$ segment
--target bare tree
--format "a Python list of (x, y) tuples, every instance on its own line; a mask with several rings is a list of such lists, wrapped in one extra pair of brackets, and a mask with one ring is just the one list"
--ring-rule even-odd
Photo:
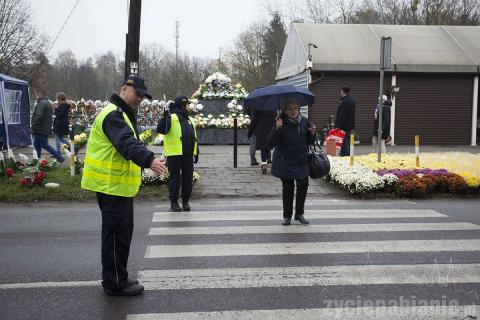
[(230, 67), (230, 72), (233, 77), (234, 78), (244, 84), (248, 91), (263, 84), (262, 65), (263, 35), (265, 32), (266, 26), (262, 23), (256, 23), (249, 27), (247, 31), (242, 32), (238, 37), (232, 50), (227, 53), (227, 57)]
[(336, 3), (338, 14), (337, 21), (338, 23), (347, 24), (351, 23), (353, 19), (355, 7), (355, 0), (340, 0), (336, 2)]
[(333, 19), (332, 20), (331, 13), (332, 6), (330, 0), (306, 0), (306, 10), (307, 16), (311, 19), (313, 23), (331, 23)]
[(38, 71), (35, 64), (44, 50), (47, 42), (46, 37), (39, 33), (36, 28), (32, 23), (31, 13), (30, 7), (22, 0), (0, 0), (0, 72), (9, 74), (29, 79)]

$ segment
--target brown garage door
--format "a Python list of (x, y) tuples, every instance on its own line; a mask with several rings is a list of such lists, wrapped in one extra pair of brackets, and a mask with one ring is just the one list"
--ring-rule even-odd
[(450, 145), (459, 144), (463, 145), (470, 144), (471, 134), (471, 127), (473, 84), (473, 76), (465, 75), (417, 75), (413, 74), (405, 75), (399, 74), (397, 78), (397, 85), (401, 88), (396, 100), (395, 144), (414, 144), (414, 134), (420, 134), (421, 144)]
[[(361, 144), (370, 144), (372, 139), (373, 123), (374, 111), (379, 91), (379, 74), (365, 74), (331, 73), (325, 75), (320, 81), (313, 84), (309, 89), (316, 95), (315, 104), (309, 109), (309, 117), (315, 123), (318, 128), (324, 127), (328, 119), (331, 114), (335, 115), (340, 96), (340, 87), (345, 85), (350, 87), (352, 91), (351, 96), (356, 102), (356, 130), (360, 138)], [(385, 87), (390, 86), (391, 76), (385, 76)], [(319, 77), (314, 75), (313, 80)]]

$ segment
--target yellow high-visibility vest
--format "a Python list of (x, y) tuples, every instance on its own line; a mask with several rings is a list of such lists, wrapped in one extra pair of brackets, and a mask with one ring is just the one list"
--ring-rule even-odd
[[(116, 196), (133, 197), (137, 194), (141, 183), (141, 168), (131, 161), (126, 159), (117, 151), (103, 131), (103, 122), (106, 116), (111, 112), (115, 111), (118, 107), (113, 104), (109, 104), (98, 114), (92, 127), (88, 141), (81, 184), (81, 187), (84, 189)], [(136, 139), (138, 140), (133, 126), (125, 112), (122, 112), (125, 121), (132, 130)]]
[[(182, 137), (181, 125), (178, 116), (175, 114), (171, 114), (171, 121), (170, 130), (165, 135), (163, 143), (164, 147), (164, 152), (165, 156), (174, 156), (183, 154)], [(197, 139), (195, 123), (195, 119), (191, 117), (187, 117), (189, 122), (193, 127), (194, 131), (194, 147), (193, 154), (197, 156)]]

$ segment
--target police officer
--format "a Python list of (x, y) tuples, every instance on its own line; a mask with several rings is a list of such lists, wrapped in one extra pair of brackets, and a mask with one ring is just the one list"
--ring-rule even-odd
[(198, 146), (194, 118), (188, 116), (186, 108), (190, 102), (186, 96), (177, 96), (166, 114), (160, 120), (157, 127), (157, 132), (165, 135), (164, 142), (164, 152), (169, 172), (169, 180), (168, 184), (172, 211), (178, 212), (182, 210), (178, 203), (180, 184), (181, 181), (182, 191), (181, 195), (183, 210), (186, 211), (190, 211), (189, 200), (192, 194), (193, 164), (198, 162)]
[(119, 94), (113, 94), (108, 105), (96, 117), (89, 137), (81, 185), (83, 189), (95, 191), (100, 209), (102, 213), (102, 285), (107, 295), (122, 296), (136, 295), (142, 292), (144, 288), (135, 280), (128, 278), (127, 265), (133, 231), (133, 200), (139, 189), (141, 182), (141, 168), (150, 168), (159, 174), (166, 171), (165, 164), (143, 145), (138, 139), (138, 133), (136, 127), (136, 110), (144, 97), (151, 99), (143, 79), (136, 76), (129, 76), (123, 84)]

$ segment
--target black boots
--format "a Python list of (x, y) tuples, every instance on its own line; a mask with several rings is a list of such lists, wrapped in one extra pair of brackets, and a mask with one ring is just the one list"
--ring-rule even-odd
[(190, 206), (188, 202), (188, 200), (183, 200), (182, 202), (183, 210), (185, 211), (189, 211), (191, 210)]
[(182, 210), (178, 203), (178, 201), (171, 201), (171, 211), (176, 212), (181, 212)]
[(306, 225), (311, 223), (309, 221), (305, 219), (303, 214), (297, 214), (299, 215), (295, 215), (294, 219), (300, 222), (300, 223)]
[(284, 218), (284, 220), (282, 224), (282, 225), (287, 226), (289, 226), (291, 223), (291, 218)]
[(112, 290), (105, 288), (104, 289), (105, 294), (109, 296), (130, 296), (137, 295), (143, 292), (145, 288), (141, 285), (137, 284), (128, 284), (128, 286), (127, 287), (120, 290)]

